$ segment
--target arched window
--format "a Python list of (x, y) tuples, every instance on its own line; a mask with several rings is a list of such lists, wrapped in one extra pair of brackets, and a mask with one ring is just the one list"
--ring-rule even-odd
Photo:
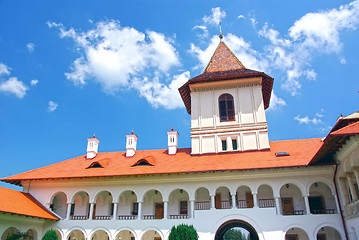
[(219, 98), (219, 107), (220, 121), (233, 121), (235, 120), (234, 115), (234, 103), (233, 96), (229, 94), (222, 94)]

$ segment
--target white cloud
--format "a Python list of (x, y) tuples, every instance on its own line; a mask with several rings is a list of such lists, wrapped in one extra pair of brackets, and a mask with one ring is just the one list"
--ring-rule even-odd
[(39, 81), (37, 79), (33, 79), (34, 80), (31, 80), (30, 84), (32, 85), (30, 86), (34, 86), (37, 85)]
[(245, 18), (244, 15), (240, 15), (236, 18), (240, 19)]
[(308, 124), (310, 123), (316, 125), (321, 124), (323, 123), (322, 119), (324, 116), (324, 111), (325, 110), (321, 109), (321, 112), (315, 114), (315, 116), (311, 118), (306, 115), (306, 116), (301, 117), (299, 113), (296, 117), (293, 118), (296, 120), (301, 124)]
[(49, 101), (48, 104), (48, 110), (49, 112), (53, 112), (57, 109), (59, 105), (56, 103), (52, 101)]
[(157, 77), (150, 81), (147, 77), (142, 80), (137, 79), (133, 84), (133, 87), (139, 91), (141, 96), (146, 98), (149, 103), (155, 107), (163, 106), (167, 109), (172, 109), (182, 107), (183, 103), (180, 96), (178, 92), (178, 88), (180, 88), (183, 84), (187, 82), (190, 77), (189, 70), (181, 74), (174, 76), (172, 80), (168, 86), (160, 82)]
[(13, 94), (19, 98), (23, 98), (25, 96), (26, 92), (28, 89), (25, 84), (21, 81), (19, 81), (16, 77), (12, 77), (7, 80), (7, 81), (0, 83), (0, 91), (6, 93)]
[[(295, 96), (301, 87), (301, 76), (311, 80), (316, 80), (316, 71), (310, 67), (310, 63), (317, 54), (328, 54), (332, 53), (337, 54), (342, 50), (342, 44), (340, 40), (340, 35), (341, 31), (355, 29), (359, 23), (359, 1), (356, 0), (348, 4), (340, 6), (338, 9), (333, 9), (311, 13), (305, 15), (295, 22), (293, 26), (289, 28), (287, 38), (281, 37), (278, 31), (269, 27), (267, 23), (259, 32), (259, 35), (269, 40), (270, 44), (266, 48), (266, 56), (269, 56), (270, 65), (275, 68), (285, 72), (287, 77), (282, 84), (282, 88)], [(343, 65), (346, 61), (340, 60)]]
[(286, 100), (284, 100), (276, 95), (273, 90), (271, 95), (271, 99), (270, 101), (269, 108), (266, 110), (271, 111), (275, 111), (281, 109), (281, 107), (283, 107), (287, 105), (285, 101)]
[(211, 15), (203, 17), (203, 22), (208, 25), (219, 25), (219, 22), (226, 16), (226, 12), (221, 10), (221, 8), (220, 7), (216, 7), (211, 9)]
[(10, 73), (10, 68), (6, 65), (2, 63), (0, 63), (0, 75), (9, 75)]
[(201, 31), (198, 35), (199, 37), (203, 39), (203, 38), (207, 38), (208, 36), (208, 30), (206, 26), (202, 25), (197, 25), (191, 30), (197, 30)]
[(26, 46), (27, 50), (31, 53), (35, 50), (36, 45), (33, 43), (28, 43)]
[[(164, 76), (167, 78), (172, 67), (180, 65), (178, 54), (174, 46), (173, 40), (160, 33), (152, 31), (141, 32), (132, 27), (122, 27), (118, 21), (110, 20), (112, 21), (98, 22), (94, 28), (87, 31), (79, 31), (72, 28), (67, 29), (60, 23), (47, 23), (49, 27), (54, 27), (59, 28), (59, 34), (61, 38), (71, 38), (76, 42), (80, 55), (73, 63), (70, 72), (65, 73), (66, 78), (71, 81), (76, 85), (84, 85), (91, 79), (99, 83), (105, 92), (111, 94), (115, 94), (118, 90), (123, 89), (135, 88), (139, 91), (140, 95), (145, 97), (154, 107), (163, 106), (167, 108), (173, 108), (173, 104), (170, 99), (166, 98), (161, 101), (157, 100), (159, 90), (171, 89), (171, 84), (168, 86), (160, 81)], [(137, 86), (139, 79), (146, 79), (139, 82), (146, 86)]]

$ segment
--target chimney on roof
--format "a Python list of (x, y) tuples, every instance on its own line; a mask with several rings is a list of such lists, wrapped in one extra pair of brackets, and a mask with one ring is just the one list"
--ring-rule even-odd
[(92, 159), (97, 155), (98, 151), (98, 144), (100, 141), (95, 137), (95, 133), (92, 138), (87, 138), (88, 142), (87, 147), (87, 157), (85, 158), (89, 159)]
[(137, 141), (138, 137), (133, 132), (129, 135), (126, 135), (126, 157), (130, 157), (134, 156), (136, 151)]
[(173, 130), (173, 128), (172, 127), (171, 131), (167, 132), (168, 136), (168, 154), (172, 155), (176, 154), (178, 145), (178, 132)]

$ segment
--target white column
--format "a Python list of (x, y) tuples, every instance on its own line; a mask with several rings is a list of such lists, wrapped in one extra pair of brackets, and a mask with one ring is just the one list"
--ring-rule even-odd
[(311, 214), (310, 209), (309, 199), (308, 196), (304, 196), (305, 204), (306, 214)]
[(190, 218), (194, 218), (195, 216), (195, 201), (194, 200), (190, 200), (190, 211), (191, 213)]
[(346, 176), (348, 180), (350, 191), (352, 198), (353, 202), (357, 201), (358, 199), (358, 198), (355, 185), (354, 184), (353, 178), (351, 177), (353, 177), (353, 173), (352, 172), (348, 172), (347, 174), (346, 172)]
[(344, 177), (339, 177), (340, 188), (341, 188), (344, 198), (345, 202), (345, 205), (347, 205), (351, 202), (350, 201), (348, 193), (348, 190), (346, 184), (346, 178)]
[(164, 204), (164, 219), (167, 219), (168, 217), (168, 201), (165, 201)]
[(67, 203), (67, 211), (66, 218), (64, 219), (69, 220), (70, 218), (71, 208), (72, 204), (71, 203)]
[(236, 207), (236, 194), (232, 194), (231, 197), (232, 195), (231, 201), (232, 199), (232, 209), (235, 209)]
[(91, 219), (92, 221), (93, 217), (94, 203), (90, 203), (90, 210), (89, 219)]
[(117, 215), (118, 203), (116, 202), (112, 203), (114, 204), (113, 211), (113, 220), (116, 220), (117, 219)]
[(281, 211), (280, 210), (280, 197), (274, 197), (275, 201), (276, 211), (277, 215), (280, 215)]
[(214, 209), (215, 207), (215, 196), (213, 195), (209, 196), (211, 197), (211, 209)]
[(258, 208), (258, 202), (257, 197), (257, 193), (253, 193), (252, 196), (253, 194), (253, 206), (254, 208)]
[(138, 202), (138, 219), (142, 219), (142, 202)]
[(339, 201), (336, 194), (333, 194), (333, 197), (335, 201), (336, 206), (336, 210), (335, 208), (337, 214), (338, 212), (339, 214)]

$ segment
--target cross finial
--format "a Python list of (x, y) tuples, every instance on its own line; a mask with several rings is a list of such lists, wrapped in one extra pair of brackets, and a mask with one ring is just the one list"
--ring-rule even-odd
[(95, 132), (93, 135), (93, 138), (95, 138)]
[(133, 129), (132, 129), (131, 133), (133, 136), (134, 132)]
[(221, 29), (221, 21), (219, 21), (220, 32), (219, 37), (221, 42), (223, 38), (223, 35)]

